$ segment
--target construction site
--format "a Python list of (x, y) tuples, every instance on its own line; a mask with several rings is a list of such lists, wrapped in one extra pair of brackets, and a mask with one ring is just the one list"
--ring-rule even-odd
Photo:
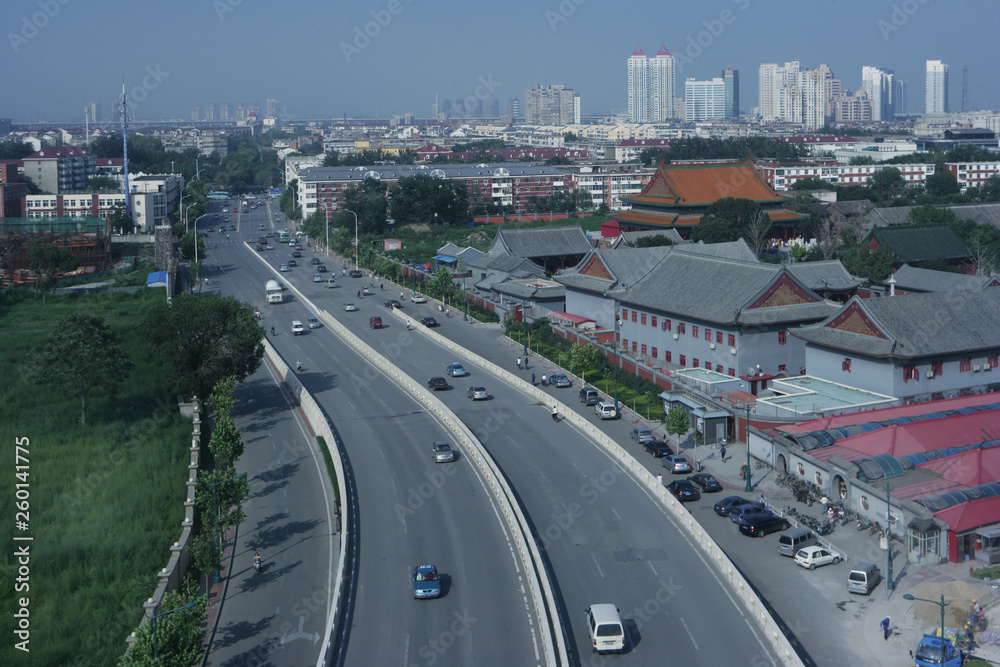
[(53, 244), (66, 249), (78, 262), (78, 268), (62, 277), (85, 275), (102, 272), (111, 268), (111, 246), (110, 225), (108, 221), (97, 218), (53, 217), (49, 218), (5, 218), (0, 221), (0, 269), (3, 273), (3, 284), (33, 284), (37, 278), (36, 274), (31, 268), (31, 258), (29, 254), (29, 246), (34, 243)]

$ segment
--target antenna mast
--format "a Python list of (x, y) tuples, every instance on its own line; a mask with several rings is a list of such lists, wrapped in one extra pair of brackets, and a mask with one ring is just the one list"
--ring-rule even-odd
[(127, 148), (127, 120), (128, 116), (127, 107), (127, 97), (125, 89), (125, 84), (123, 79), (122, 90), (122, 95), (120, 109), (123, 134), (123, 168), (124, 178), (125, 198), (126, 214), (131, 218), (131, 204), (129, 180), (129, 174)]
[(968, 111), (968, 70), (967, 66), (963, 66), (962, 90), (961, 111), (964, 112)]

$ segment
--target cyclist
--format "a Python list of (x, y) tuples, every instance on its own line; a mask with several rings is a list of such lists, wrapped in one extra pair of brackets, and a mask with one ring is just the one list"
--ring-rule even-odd
[(261, 572), (262, 564), (262, 558), (258, 552), (256, 552), (253, 561), (253, 566), (256, 573), (258, 574)]

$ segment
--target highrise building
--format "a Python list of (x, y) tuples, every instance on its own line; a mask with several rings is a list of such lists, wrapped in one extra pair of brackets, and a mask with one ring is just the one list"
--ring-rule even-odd
[(101, 122), (105, 120), (102, 104), (95, 102), (91, 102), (88, 106), (87, 112), (89, 117), (90, 122)]
[(676, 61), (664, 45), (653, 59), (647, 58), (641, 47), (637, 47), (627, 61), (628, 109), (629, 121), (634, 123), (663, 122), (676, 117), (674, 104), (676, 93), (675, 87)]
[(722, 71), (722, 78), (724, 83), (725, 101), (725, 118), (735, 119), (739, 117), (740, 113), (739, 88), (739, 71), (733, 69), (731, 63), (727, 68)]
[(894, 110), (895, 115), (900, 116), (908, 113), (907, 97), (908, 87), (907, 82), (896, 78), (894, 81), (894, 90), (893, 94)]
[(892, 121), (895, 115), (894, 100), (895, 85), (894, 81), (895, 77), (893, 70), (871, 66), (862, 66), (862, 87), (871, 103), (873, 121)]
[(833, 112), (833, 101), (840, 96), (840, 81), (834, 77), (832, 70), (825, 63), (813, 70), (801, 70), (798, 60), (787, 62), (782, 66), (772, 63), (761, 64), (759, 71), (761, 120), (800, 123), (811, 129), (822, 127)]
[(525, 122), (530, 125), (566, 125), (574, 122), (574, 91), (561, 84), (544, 87), (536, 84), (533, 88), (526, 90), (525, 111)]
[(522, 117), (521, 104), (519, 98), (515, 97), (510, 100), (509, 107), (509, 111), (512, 118), (517, 119)]
[(727, 108), (726, 85), (724, 78), (718, 77), (708, 81), (698, 81), (693, 78), (688, 78), (685, 82), (685, 121), (721, 120), (727, 117), (726, 112)]
[(232, 107), (230, 103), (223, 103), (219, 105), (219, 120), (223, 121), (227, 121), (232, 120)]
[(213, 121), (217, 120), (217, 106), (215, 103), (211, 103), (206, 107), (205, 120), (208, 121)]
[(191, 121), (197, 122), (201, 120), (201, 107), (193, 107), (191, 113)]
[(279, 105), (277, 100), (272, 98), (267, 98), (266, 103), (266, 116), (271, 117), (278, 117), (278, 109)]
[(580, 124), (581, 120), (581, 99), (579, 95), (575, 95), (573, 99), (573, 124)]
[(949, 109), (948, 96), (948, 65), (943, 63), (939, 60), (926, 60), (925, 108), (924, 112), (928, 115), (935, 114), (947, 114)]
[(834, 120), (837, 122), (868, 122), (872, 120), (872, 106), (863, 87), (857, 90), (853, 95), (841, 95), (835, 100), (834, 107)]

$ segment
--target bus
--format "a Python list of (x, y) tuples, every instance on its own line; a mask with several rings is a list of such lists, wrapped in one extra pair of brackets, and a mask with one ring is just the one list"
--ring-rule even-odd
[(290, 243), (290, 234), (288, 230), (280, 231), (279, 242), (282, 243)]
[(268, 303), (282, 303), (283, 299), (282, 286), (275, 280), (269, 280), (266, 284), (266, 295)]

